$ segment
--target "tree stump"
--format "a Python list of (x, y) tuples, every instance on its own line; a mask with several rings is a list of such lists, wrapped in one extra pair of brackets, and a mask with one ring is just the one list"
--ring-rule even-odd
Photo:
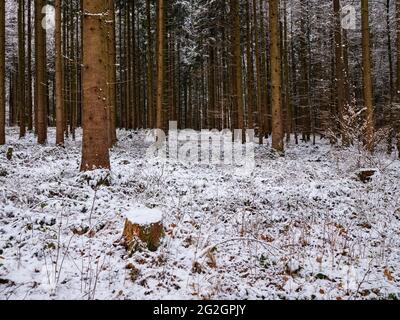
[(137, 208), (138, 209), (133, 209), (127, 212), (123, 235), (127, 248), (130, 253), (134, 253), (142, 247), (146, 247), (149, 251), (156, 251), (160, 245), (161, 240), (164, 235), (164, 230), (162, 221), (163, 219), (163, 215), (161, 211), (157, 209)]
[(377, 171), (377, 169), (373, 169), (369, 168), (367, 169), (360, 169), (357, 174), (358, 178), (364, 183), (370, 182)]

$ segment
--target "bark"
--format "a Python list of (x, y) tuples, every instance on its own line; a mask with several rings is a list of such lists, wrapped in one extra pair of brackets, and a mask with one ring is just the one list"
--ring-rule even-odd
[(33, 117), (32, 113), (33, 109), (32, 98), (32, 26), (31, 22), (32, 12), (31, 13), (32, 4), (31, 0), (28, 0), (27, 4), (28, 6), (28, 10), (27, 15), (28, 13), (27, 26), (28, 30), (27, 39), (27, 45), (28, 49), (27, 56), (27, 82), (26, 103), (27, 123), (27, 127), (29, 131), (33, 131)]
[(253, 116), (254, 108), (254, 73), (252, 53), (252, 42), (253, 44), (252, 37), (251, 23), (250, 14), (250, 3), (251, 2), (247, 1), (246, 10), (246, 29), (247, 33), (246, 36), (247, 40), (246, 41), (247, 73), (247, 88), (248, 104), (247, 108), (248, 118), (248, 123), (247, 127), (250, 129), (254, 129), (254, 114)]
[[(232, 45), (233, 61), (234, 79), (235, 77), (233, 94), (236, 102), (237, 112), (237, 129), (244, 129), (244, 110), (243, 95), (242, 72), (241, 47), (240, 42), (241, 38), (240, 25), (241, 21), (240, 16), (240, 9), (239, 0), (230, 0), (231, 9), (232, 29)], [(245, 136), (243, 133), (243, 139)]]
[(397, 78), (396, 87), (396, 91), (397, 101), (400, 102), (400, 0), (396, 0), (396, 22), (397, 20), (396, 27), (396, 49), (397, 57), (396, 74)]
[(284, 104), (285, 102), (286, 116), (286, 143), (290, 142), (291, 135), (292, 131), (292, 110), (290, 92), (290, 74), (289, 55), (288, 34), (287, 11), (287, 4), (286, 0), (284, 0), (284, 32), (283, 30), (284, 35), (283, 44), (284, 42), (283, 53), (283, 57), (284, 61), (283, 63), (284, 67), (285, 81), (285, 99)]
[(148, 123), (148, 128), (154, 128), (154, 106), (153, 85), (153, 60), (152, 43), (153, 45), (151, 30), (151, 15), (150, 0), (146, 0), (147, 28), (147, 101)]
[(164, 58), (165, 36), (164, 38), (165, 30), (165, 7), (164, 0), (157, 0), (157, 83), (156, 106), (156, 128), (160, 129), (164, 129), (163, 123), (164, 119), (163, 115), (164, 87), (164, 72), (165, 74), (164, 65)]
[[(396, 73), (397, 77), (396, 88), (396, 101), (400, 103), (400, 0), (396, 0), (396, 33), (397, 39), (396, 37), (397, 56), (397, 60)], [(398, 117), (397, 119), (397, 123), (396, 127), (397, 135), (397, 147), (399, 156), (400, 158), (400, 120)]]
[(18, 100), (19, 120), (20, 134), (20, 138), (24, 137), (26, 133), (26, 125), (25, 92), (26, 83), (25, 72), (25, 17), (24, 10), (25, 12), (24, 0), (19, 0), (18, 3), (19, 6), (18, 11)]
[(91, 0), (83, 0), (83, 49), (83, 80), (82, 84), (83, 88), (83, 145), (82, 154), (81, 171), (86, 171), (98, 168), (110, 169), (110, 165), (108, 136), (107, 83), (107, 60), (106, 25), (108, 0), (100, 0), (95, 2)]
[(373, 152), (374, 146), (374, 116), (373, 95), (371, 62), (370, 41), (369, 18), (369, 0), (361, 0), (362, 10), (362, 54), (363, 76), (363, 89), (364, 105), (366, 109), (366, 123), (365, 142), (367, 149), (371, 152)]
[(263, 140), (263, 130), (262, 132), (263, 124), (262, 101), (261, 97), (262, 93), (262, 87), (261, 89), (262, 84), (261, 71), (261, 61), (259, 39), (259, 31), (257, 15), (257, 5), (256, 0), (253, 0), (253, 20), (255, 36), (255, 54), (256, 70), (256, 74), (257, 78), (256, 78), (257, 114), (258, 135), (261, 144)]
[(5, 97), (6, 99), (5, 92), (5, 1), (1, 1), (0, 4), (0, 145), (4, 145), (6, 143), (5, 130), (5, 103), (6, 105)]
[(272, 148), (280, 153), (284, 151), (283, 135), (284, 137), (282, 118), (281, 90), (282, 86), (281, 82), (281, 61), (280, 38), (281, 33), (280, 28), (279, 0), (269, 0), (270, 35), (271, 59), (271, 72), (272, 94)]
[(115, 40), (116, 36), (115, 27), (115, 17), (114, 0), (109, 0), (108, 23), (107, 21), (108, 30), (107, 28), (108, 38), (108, 99), (109, 121), (109, 146), (113, 147), (117, 141), (116, 128), (116, 55)]
[(47, 92), (46, 59), (46, 31), (42, 25), (42, 9), (44, 6), (44, 0), (37, 0), (35, 3), (35, 33), (36, 43), (35, 47), (36, 63), (36, 99), (35, 103), (37, 119), (37, 126), (38, 144), (44, 144), (47, 142), (47, 97), (46, 99)]
[(55, 3), (55, 60), (56, 94), (56, 134), (56, 145), (64, 145), (64, 108), (63, 85), (63, 68), (62, 45), (61, 32), (62, 28), (61, 13), (61, 0), (56, 0)]
[(339, 130), (342, 137), (343, 144), (347, 145), (346, 132), (346, 127), (344, 122), (345, 104), (344, 74), (344, 60), (342, 40), (341, 14), (340, 5), (340, 0), (333, 0), (335, 19), (334, 39), (335, 51), (335, 72), (336, 94), (336, 99), (337, 109), (339, 117)]

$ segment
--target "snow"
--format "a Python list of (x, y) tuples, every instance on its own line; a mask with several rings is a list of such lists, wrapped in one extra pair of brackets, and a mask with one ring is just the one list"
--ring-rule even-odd
[(136, 209), (132, 209), (126, 213), (126, 217), (132, 224), (136, 224), (144, 226), (153, 224), (161, 222), (162, 220), (163, 215), (161, 211), (157, 209), (139, 208), (134, 208)]
[[(317, 139), (317, 144), (289, 144), (284, 158), (270, 151), (269, 145), (256, 146), (256, 166), (250, 175), (236, 175), (234, 167), (217, 165), (170, 163), (157, 158), (149, 159), (145, 157), (149, 143), (145, 142), (146, 132), (118, 131), (119, 143), (111, 152), (112, 172), (97, 170), (88, 174), (79, 173), (81, 145), (81, 131), (77, 131), (77, 141), (67, 140), (65, 148), (55, 147), (55, 131), (50, 128), (48, 146), (38, 146), (32, 134), (19, 141), (17, 129), (7, 128), (8, 144), (15, 147), (12, 161), (6, 159), (7, 145), (0, 148), (0, 299), (319, 299), (383, 299), (400, 295), (400, 162), (395, 154), (386, 155), (384, 146), (378, 148), (374, 157), (368, 157), (354, 149), (332, 148), (326, 141)], [(127, 213), (134, 212), (138, 208), (154, 208), (162, 212), (165, 238), (157, 252), (141, 251), (130, 256), (123, 245), (122, 234)], [(367, 183), (360, 182), (355, 173), (361, 168), (378, 168), (380, 173)], [(107, 184), (98, 184), (105, 179), (109, 179)]]

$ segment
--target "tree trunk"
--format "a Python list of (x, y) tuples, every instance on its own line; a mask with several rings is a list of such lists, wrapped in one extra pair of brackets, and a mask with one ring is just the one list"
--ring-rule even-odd
[(248, 118), (248, 123), (247, 127), (250, 129), (254, 129), (254, 114), (253, 116), (254, 108), (254, 73), (252, 53), (252, 44), (253, 42), (251, 26), (251, 14), (250, 1), (247, 1), (246, 8), (246, 32), (247, 30), (246, 39), (246, 45), (247, 67), (247, 88), (248, 104), (247, 108)]
[(153, 58), (152, 43), (153, 43), (152, 39), (151, 28), (151, 15), (150, 0), (146, 0), (147, 28), (147, 104), (148, 124), (148, 128), (154, 128), (154, 107), (153, 86)]
[(32, 100), (32, 26), (31, 22), (32, 12), (31, 13), (32, 4), (31, 0), (28, 0), (27, 4), (28, 6), (28, 13), (27, 24), (28, 30), (27, 39), (28, 43), (27, 44), (28, 49), (27, 58), (27, 83), (26, 102), (27, 124), (28, 130), (31, 131), (33, 130), (33, 117), (32, 113), (33, 109)]
[(108, 100), (109, 122), (109, 146), (113, 147), (117, 141), (116, 128), (116, 56), (115, 39), (116, 35), (115, 28), (115, 17), (114, 0), (109, 0), (109, 12), (108, 20), (107, 24), (108, 28), (107, 32), (108, 36)]
[(369, 4), (368, 0), (361, 0), (362, 10), (362, 54), (363, 76), (363, 89), (364, 105), (366, 109), (366, 124), (365, 141), (367, 149), (372, 153), (374, 149), (374, 116), (373, 95), (371, 63), (370, 41), (369, 18)]
[(82, 154), (81, 171), (86, 171), (101, 168), (110, 169), (109, 148), (108, 138), (107, 81), (108, 76), (107, 69), (108, 57), (107, 53), (106, 32), (106, 27), (108, 0), (101, 0), (97, 1), (87, 0), (83, 0), (83, 10), (84, 14), (83, 19), (83, 80), (82, 84), (83, 88), (83, 145)]
[(35, 33), (36, 43), (35, 47), (36, 65), (36, 99), (35, 103), (37, 119), (37, 126), (38, 144), (44, 144), (47, 142), (47, 100), (46, 96), (47, 92), (46, 60), (46, 32), (42, 25), (42, 9), (44, 6), (44, 0), (37, 0), (35, 3)]
[(343, 57), (344, 59), (343, 51), (342, 38), (341, 13), (340, 0), (333, 0), (334, 11), (335, 19), (334, 33), (335, 55), (335, 71), (336, 93), (336, 99), (337, 109), (339, 117), (339, 128), (342, 139), (343, 144), (347, 145), (346, 133), (346, 129), (344, 121), (345, 105), (344, 75), (344, 64)]
[(396, 0), (396, 22), (397, 20), (396, 27), (396, 34), (397, 60), (396, 72), (397, 78), (396, 87), (396, 91), (397, 101), (400, 102), (400, 0)]
[(259, 38), (259, 31), (257, 13), (257, 4), (256, 0), (253, 0), (253, 20), (255, 36), (255, 52), (256, 72), (256, 76), (257, 76), (256, 80), (257, 114), (257, 119), (258, 133), (260, 144), (263, 140), (263, 119), (262, 100), (261, 95), (262, 97), (262, 91), (261, 64), (261, 60)]
[(26, 125), (25, 92), (26, 83), (25, 72), (25, 17), (24, 10), (25, 12), (24, 0), (19, 0), (18, 3), (19, 7), (18, 8), (18, 100), (19, 118), (20, 134), (20, 138), (24, 137), (26, 133)]
[(288, 33), (287, 10), (287, 4), (286, 0), (284, 0), (284, 32), (283, 30), (284, 35), (283, 44), (284, 42), (283, 53), (283, 57), (284, 61), (283, 63), (284, 67), (285, 81), (285, 97), (286, 121), (286, 142), (289, 143), (290, 141), (292, 130), (292, 110), (290, 92), (290, 77), (289, 54)]
[(5, 90), (5, 1), (1, 1), (0, 4), (0, 145), (4, 145), (6, 143), (5, 130), (5, 103), (6, 105), (5, 97), (6, 99)]
[[(396, 37), (397, 56), (397, 60), (396, 73), (397, 77), (396, 90), (396, 101), (400, 103), (400, 0), (396, 0), (396, 33), (397, 39)], [(400, 158), (400, 122), (399, 115), (396, 120), (397, 120), (396, 130), (397, 132), (397, 147), (399, 156)]]
[(281, 61), (280, 38), (281, 33), (280, 28), (279, 0), (269, 0), (270, 35), (271, 57), (271, 72), (272, 94), (272, 148), (280, 153), (284, 151), (283, 135), (284, 136), (282, 119), (281, 96), (281, 90), (282, 86), (281, 81)]
[(56, 0), (55, 3), (55, 66), (56, 88), (56, 144), (61, 146), (64, 145), (64, 125), (63, 121), (64, 115), (64, 108), (63, 85), (63, 64), (62, 49), (61, 30), (62, 26), (61, 15), (61, 0)]
[[(233, 57), (234, 83), (234, 88), (233, 93), (237, 110), (237, 126), (239, 127), (233, 129), (244, 129), (244, 117), (243, 94), (242, 73), (242, 69), (241, 38), (240, 25), (241, 21), (240, 16), (240, 9), (239, 0), (230, 0), (231, 9), (232, 33), (232, 49)], [(242, 134), (242, 139), (243, 141), (246, 135)]]
[(164, 119), (163, 115), (164, 89), (164, 48), (165, 36), (164, 38), (165, 30), (165, 7), (164, 0), (157, 0), (157, 83), (156, 106), (157, 111), (156, 114), (156, 129), (164, 129), (163, 123)]
[(311, 125), (310, 110), (311, 108), (309, 98), (310, 93), (309, 82), (310, 77), (309, 70), (308, 56), (307, 52), (308, 38), (307, 16), (309, 13), (306, 6), (306, 0), (300, 0), (301, 4), (300, 31), (300, 51), (299, 55), (301, 72), (299, 94), (300, 107), (299, 114), (300, 118), (299, 123), (301, 124), (302, 136), (303, 141), (306, 142), (310, 141), (311, 137)]

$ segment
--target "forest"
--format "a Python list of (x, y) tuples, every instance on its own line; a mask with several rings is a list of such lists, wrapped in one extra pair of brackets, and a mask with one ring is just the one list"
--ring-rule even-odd
[(400, 299), (400, 68), (400, 0), (7, 0), (0, 2), (0, 300), (50, 299), (101, 300), (181, 299), (185, 300), (242, 299), (260, 300), (297, 299), (311, 300)]

